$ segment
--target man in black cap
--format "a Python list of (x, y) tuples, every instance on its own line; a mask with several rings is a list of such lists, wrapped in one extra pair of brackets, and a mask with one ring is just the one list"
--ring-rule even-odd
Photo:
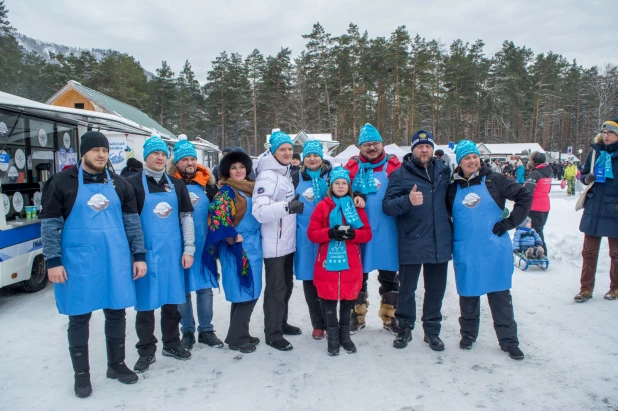
[[(217, 164), (212, 171), (215, 178), (215, 181), (218, 183), (220, 176), (219, 165)], [(222, 150), (221, 157), (222, 158), (233, 151), (233, 149), (229, 147), (227, 147)]]
[(105, 317), (105, 331), (107, 347), (107, 377), (128, 384), (135, 383), (139, 377), (125, 365), (125, 308), (134, 306), (136, 302), (134, 281), (144, 276), (146, 271), (144, 239), (133, 190), (125, 179), (106, 169), (109, 153), (109, 142), (101, 132), (89, 131), (82, 136), (80, 149), (81, 163), (57, 174), (43, 192), (41, 219), (43, 253), (47, 262), (49, 280), (53, 282), (57, 307), (60, 313), (69, 316), (68, 334), (69, 350), (75, 375), (74, 391), (76, 396), (81, 398), (90, 396), (92, 392), (89, 370), (89, 322), (92, 311), (103, 309)]

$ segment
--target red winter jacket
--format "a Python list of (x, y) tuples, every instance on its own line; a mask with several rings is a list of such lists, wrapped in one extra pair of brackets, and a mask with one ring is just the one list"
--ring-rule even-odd
[[(346, 242), (349, 269), (341, 272), (328, 271), (324, 268), (329, 244), (331, 240), (328, 235), (330, 227), (329, 219), (331, 211), (336, 207), (331, 197), (327, 197), (318, 203), (312, 214), (307, 233), (310, 241), (319, 244), (318, 253), (314, 267), (314, 283), (320, 298), (328, 300), (356, 300), (362, 285), (363, 273), (360, 244), (369, 242), (372, 237), (371, 229), (364, 209), (356, 208), (364, 227), (355, 230), (355, 238)], [(342, 225), (346, 225), (344, 217)]]
[[(350, 177), (351, 181), (353, 181), (358, 171), (358, 162), (360, 161), (364, 163), (368, 161), (363, 158), (364, 157), (360, 156), (355, 156), (349, 159), (348, 163), (343, 167), (350, 171)], [(391, 173), (397, 169), (401, 167), (401, 163), (398, 158), (394, 155), (390, 155), (386, 163), (387, 169), (387, 176), (390, 178)], [(387, 155), (385, 151), (382, 156), (371, 162), (373, 163), (378, 163)], [(380, 172), (384, 169), (384, 165), (373, 170), (375, 172)]]
[(526, 176), (526, 187), (533, 192), (533, 200), (531, 208), (531, 211), (544, 212), (550, 212), (550, 202), (549, 193), (551, 190), (551, 184), (553, 173), (551, 166), (548, 164), (539, 164)]

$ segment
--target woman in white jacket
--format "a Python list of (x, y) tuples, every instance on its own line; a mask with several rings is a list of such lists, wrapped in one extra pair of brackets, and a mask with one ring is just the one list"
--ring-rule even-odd
[(294, 194), (294, 188), (291, 177), (290, 166), (293, 154), (293, 142), (288, 135), (277, 130), (269, 138), (270, 150), (258, 163), (257, 174), (253, 196), (253, 215), (261, 224), (262, 243), (265, 268), (264, 312), (265, 338), (267, 344), (281, 351), (287, 351), (294, 348), (282, 335), (298, 335), (303, 332), (297, 327), (288, 324), (288, 304), (293, 288), (293, 257), (296, 247), (296, 214), (302, 213), (304, 205)]

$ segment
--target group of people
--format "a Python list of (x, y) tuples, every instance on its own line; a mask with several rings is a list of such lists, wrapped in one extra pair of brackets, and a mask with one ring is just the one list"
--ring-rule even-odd
[[(545, 245), (542, 229), (550, 209), (543, 202), (549, 191), (544, 175), (549, 168), (540, 152), (531, 156), (530, 183), (525, 187), (482, 162), (475, 142), (460, 140), (455, 150), (457, 167), (453, 173), (448, 163), (435, 155), (432, 133), (421, 129), (412, 136), (411, 152), (401, 160), (385, 152), (379, 130), (367, 123), (358, 134), (360, 153), (343, 166), (334, 167), (324, 157), (320, 142), (306, 141), (300, 166), (293, 174), (293, 142), (287, 134), (277, 130), (269, 137), (269, 148), (258, 163), (254, 180), (252, 159), (241, 150), (229, 150), (218, 165), (218, 184), (209, 169), (197, 163), (197, 154), (191, 142), (181, 139), (170, 154), (167, 143), (155, 135), (144, 143), (144, 166), (126, 179), (107, 169), (109, 144), (104, 134), (90, 130), (81, 137), (81, 163), (52, 177), (43, 194), (42, 229), (43, 249), (59, 312), (68, 316), (69, 352), (75, 374), (74, 391), (79, 398), (92, 394), (88, 355), (89, 321), (93, 310), (104, 310), (108, 368), (107, 377), (130, 385), (156, 361), (155, 310), (160, 308), (163, 355), (188, 361), (196, 342), (251, 354), (261, 340), (248, 332), (252, 314), (263, 287), (264, 342), (277, 350), (288, 351), (294, 348), (285, 337), (303, 334), (301, 328), (290, 323), (287, 310), (295, 279), (302, 280), (314, 340), (326, 339), (328, 355), (357, 352), (351, 336), (365, 327), (369, 304), (368, 275), (377, 270), (381, 303), (378, 311), (384, 328), (395, 335), (393, 346), (401, 350), (411, 342), (417, 316), (415, 294), (422, 271), (425, 291), (421, 318), (425, 342), (435, 352), (446, 349), (440, 335), (449, 260), (453, 259), (460, 309), (460, 348), (471, 350), (480, 330), (480, 296), (487, 295), (500, 348), (518, 361), (525, 357), (519, 346), (511, 294), (514, 251), (538, 255)], [(592, 210), (606, 204), (591, 194), (580, 227), (585, 233), (582, 290), (576, 299), (584, 301), (592, 295), (600, 237), (611, 235), (608, 222), (616, 223), (610, 210)], [(585, 184), (596, 183), (589, 193), (613, 194), (612, 158), (618, 139), (618, 122), (603, 127), (613, 135), (594, 145), (601, 166), (586, 165)], [(223, 343), (213, 331), (213, 290), (221, 283), (230, 306), (229, 330)], [(138, 360), (132, 370), (125, 365), (126, 308), (135, 307)], [(612, 263), (612, 289), (608, 295), (618, 297), (618, 280)], [(518, 248), (506, 233), (519, 226)], [(618, 257), (618, 244), (610, 240), (612, 262)], [(520, 241), (535, 224), (541, 224), (527, 241)], [(515, 202), (510, 213), (504, 214), (506, 199)], [(192, 292), (196, 293), (197, 328), (193, 311)]]

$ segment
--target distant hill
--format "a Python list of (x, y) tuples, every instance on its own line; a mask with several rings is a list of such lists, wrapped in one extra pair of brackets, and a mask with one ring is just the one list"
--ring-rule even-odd
[[(16, 38), (20, 46), (24, 48), (26, 52), (34, 52), (49, 62), (51, 62), (50, 53), (68, 55), (73, 54), (77, 55), (83, 51), (90, 51), (97, 59), (101, 59), (107, 52), (114, 51), (110, 49), (99, 49), (93, 48), (88, 50), (77, 47), (56, 44), (56, 43), (45, 42), (40, 40), (29, 37), (20, 33), (16, 33)], [(144, 69), (144, 71), (149, 81), (153, 78), (154, 74)]]

